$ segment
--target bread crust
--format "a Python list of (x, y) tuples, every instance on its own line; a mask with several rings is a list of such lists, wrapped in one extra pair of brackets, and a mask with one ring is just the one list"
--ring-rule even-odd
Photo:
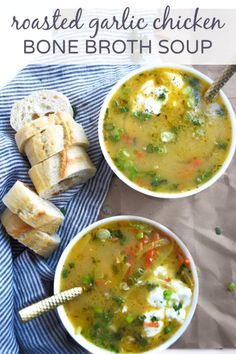
[(58, 208), (50, 202), (42, 199), (34, 192), (21, 182), (17, 181), (4, 197), (3, 202), (12, 213), (17, 215), (20, 219), (30, 226), (39, 230), (50, 234), (54, 234), (64, 219), (64, 216)]
[(50, 235), (37, 229), (32, 228), (31, 226), (23, 222), (16, 214), (12, 213), (9, 209), (5, 209), (1, 216), (1, 221), (9, 236), (10, 236), (29, 248), (38, 254), (44, 257), (48, 257), (55, 250), (59, 244), (60, 240), (57, 235)]
[(76, 146), (72, 146), (65, 149), (61, 152), (55, 155), (39, 164), (34, 166), (29, 170), (29, 174), (34, 185), (39, 195), (46, 199), (66, 190), (70, 187), (80, 183), (85, 183), (90, 178), (94, 176), (96, 169), (90, 160), (86, 152), (82, 147)]
[(73, 118), (73, 110), (71, 105), (67, 97), (60, 92), (53, 90), (40, 90), (34, 92), (30, 95), (15, 103), (12, 108), (11, 112), (10, 123), (13, 129), (17, 131), (21, 129), (24, 125), (28, 123), (36, 120), (40, 117), (51, 113), (60, 111), (69, 113)]

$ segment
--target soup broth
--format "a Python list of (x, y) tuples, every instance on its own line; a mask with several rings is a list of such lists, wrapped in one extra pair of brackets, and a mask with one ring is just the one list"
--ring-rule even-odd
[(203, 96), (209, 84), (190, 73), (175, 69), (159, 68), (137, 74), (125, 82), (117, 91), (111, 99), (105, 115), (103, 131), (107, 151), (117, 167), (126, 177), (139, 186), (152, 191), (173, 193), (177, 193), (192, 190), (206, 182), (219, 170), (226, 158), (231, 142), (231, 124), (227, 110), (220, 96), (212, 103), (207, 103), (203, 100)]
[(191, 305), (194, 284), (188, 260), (176, 242), (161, 231), (145, 223), (133, 221), (120, 221), (106, 224), (91, 231), (81, 238), (74, 246), (67, 257), (61, 275), (61, 291), (77, 286), (81, 286), (85, 289), (82, 295), (64, 305), (66, 313), (76, 332), (81, 334), (96, 345), (111, 351), (123, 353), (134, 353), (143, 352), (158, 346), (171, 337), (181, 326), (185, 320)]

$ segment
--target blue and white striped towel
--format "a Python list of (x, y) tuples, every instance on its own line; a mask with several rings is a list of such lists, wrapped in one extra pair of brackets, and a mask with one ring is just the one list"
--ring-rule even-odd
[[(52, 285), (55, 268), (61, 253), (70, 240), (82, 229), (96, 220), (101, 206), (108, 190), (112, 175), (111, 171), (103, 159), (99, 146), (97, 132), (97, 123), (100, 107), (109, 89), (115, 84), (118, 79), (135, 67), (133, 66), (40, 66), (31, 65), (26, 68), (9, 84), (0, 93), (0, 200), (17, 179), (30, 184), (28, 173), (29, 165), (26, 160), (18, 151), (14, 139), (14, 132), (9, 125), (10, 110), (14, 102), (36, 90), (43, 89), (53, 89), (63, 92), (70, 100), (77, 112), (75, 119), (82, 124), (88, 136), (90, 142), (89, 155), (98, 169), (95, 177), (86, 184), (78, 186), (57, 197), (53, 200), (58, 207), (65, 207), (66, 213), (65, 221), (59, 231), (61, 238), (60, 247), (47, 261), (29, 251), (6, 235), (1, 224), (0, 229), (0, 354), (28, 353), (42, 354), (56, 354), (79, 353), (85, 352), (67, 333), (60, 322), (56, 310), (26, 324), (21, 324), (17, 315), (17, 310), (27, 305), (52, 294)], [(1, 201), (0, 212), (5, 208)]]

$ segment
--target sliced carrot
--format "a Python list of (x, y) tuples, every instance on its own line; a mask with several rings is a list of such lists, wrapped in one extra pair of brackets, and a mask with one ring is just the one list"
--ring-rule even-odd
[(145, 157), (145, 153), (144, 152), (139, 150), (135, 150), (135, 152), (134, 152), (137, 157), (141, 159)]
[(164, 279), (166, 282), (170, 282), (172, 279), (169, 277), (168, 277)]
[(184, 262), (184, 257), (182, 253), (180, 253), (177, 249), (176, 254), (176, 256), (180, 264), (183, 264)]
[(190, 261), (187, 257), (186, 259), (183, 254), (177, 249), (176, 252), (176, 256), (178, 260), (181, 265), (184, 264), (188, 266), (189, 264), (190, 266)]
[(160, 324), (157, 322), (144, 322), (144, 327), (159, 327)]
[(184, 259), (184, 264), (186, 265), (190, 265), (190, 260), (187, 258)]
[(155, 249), (153, 248), (154, 249), (150, 249), (145, 255), (145, 268), (147, 269), (151, 267), (155, 253)]
[(123, 134), (121, 138), (123, 142), (129, 145), (133, 144), (133, 138), (131, 137), (127, 134)]
[(133, 270), (131, 266), (130, 266), (126, 272), (124, 276), (124, 280), (127, 281), (129, 277), (133, 274)]
[(153, 231), (151, 235), (151, 241), (154, 242), (160, 239), (160, 236), (158, 232), (157, 231)]
[(198, 158), (194, 158), (191, 162), (191, 165), (196, 168), (200, 167), (203, 161), (202, 160)]
[(137, 185), (141, 186), (141, 187), (146, 185), (146, 181), (144, 179), (140, 178), (136, 178), (134, 181)]
[(197, 158), (193, 158), (190, 162), (188, 162), (184, 169), (182, 169), (176, 174), (180, 177), (191, 177), (195, 172), (202, 164), (203, 162), (202, 160)]
[(97, 286), (104, 286), (105, 284), (105, 280), (103, 279), (97, 279), (95, 282)]

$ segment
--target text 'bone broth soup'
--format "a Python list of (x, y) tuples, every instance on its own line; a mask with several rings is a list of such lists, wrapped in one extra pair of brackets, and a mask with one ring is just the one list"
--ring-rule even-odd
[(103, 131), (106, 148), (116, 167), (130, 180), (141, 187), (155, 192), (172, 193), (178, 193), (193, 190), (208, 181), (220, 169), (226, 158), (232, 141), (232, 129), (230, 119), (226, 108), (220, 96), (211, 103), (204, 102), (203, 96), (210, 84), (192, 74), (179, 69), (163, 68), (157, 68), (137, 74), (125, 82), (112, 97), (107, 108), (104, 120)]

